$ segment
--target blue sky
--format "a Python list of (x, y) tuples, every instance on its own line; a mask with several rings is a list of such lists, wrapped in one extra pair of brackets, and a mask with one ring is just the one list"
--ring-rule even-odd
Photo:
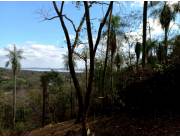
[(41, 22), (42, 18), (40, 16), (37, 12), (41, 9), (52, 9), (52, 5), (51, 2), (0, 2), (0, 17), (1, 21), (0, 22), (0, 26), (1, 30), (0, 31), (0, 46), (4, 46), (8, 44), (13, 43), (19, 44), (24, 42), (27, 41), (33, 41), (44, 44), (57, 44), (57, 43), (63, 36), (63, 34), (59, 28), (59, 24), (57, 22), (53, 21), (47, 21)]
[[(44, 14), (48, 13), (49, 18), (50, 17), (56, 14), (50, 1), (32, 1), (34, 2), (26, 1), (18, 1), (20, 2), (12, 1), (8, 1), (6, 2), (0, 1), (0, 67), (4, 67), (5, 61), (8, 59), (4, 56), (8, 53), (3, 48), (8, 48), (13, 46), (10, 44), (16, 44), (18, 48), (24, 49), (24, 55), (26, 59), (22, 61), (22, 67), (57, 67), (63, 67), (63, 62), (62, 58), (63, 54), (66, 54), (67, 49), (66, 49), (64, 33), (63, 32), (58, 19), (53, 20), (49, 21), (42, 21), (43, 19), (42, 14), (38, 14), (41, 10)], [(143, 6), (143, 2), (139, 1), (131, 2), (125, 2), (121, 1), (120, 7), (118, 3), (114, 6), (113, 13), (121, 15), (127, 14), (133, 11), (137, 10), (142, 13)], [(66, 2), (64, 10), (64, 13), (74, 21), (77, 26), (82, 15), (82, 9), (78, 9), (70, 2)], [(106, 9), (100, 6), (96, 6), (91, 9), (91, 18), (96, 19), (93, 24), (96, 29), (103, 14), (102, 10), (105, 14)], [(156, 32), (154, 34), (158, 33), (162, 31), (156, 20), (156, 26), (151, 19), (151, 24), (156, 27)], [(71, 37), (75, 36), (74, 35), (73, 30), (70, 24), (66, 21)], [(132, 33), (136, 35), (136, 32), (141, 33), (142, 22), (138, 22), (140, 29)], [(79, 61), (80, 66), (82, 67), (82, 62)], [(132, 25), (136, 23), (132, 21)], [(94, 32), (94, 38), (96, 33)], [(84, 36), (83, 39), (87, 39)]]
[[(8, 44), (13, 43), (20, 44), (27, 41), (32, 41), (43, 44), (50, 44), (59, 45), (63, 44), (64, 35), (60, 26), (58, 19), (51, 21), (42, 21), (43, 17), (38, 13), (36, 13), (42, 10), (43, 10), (44, 13), (48, 12), (50, 16), (55, 14), (53, 7), (51, 2), (47, 1), (43, 2), (44, 1), (34, 1), (32, 2), (24, 1), (15, 2), (17, 1), (7, 2), (0, 1), (0, 20), (1, 18), (0, 25), (0, 47), (5, 46)], [(81, 10), (78, 11), (71, 2), (66, 3), (68, 4), (66, 4), (64, 9), (65, 13), (71, 17), (75, 22), (76, 25), (79, 21), (80, 17), (82, 14)], [(97, 12), (101, 18), (102, 13), (102, 9), (96, 7), (91, 10), (91, 14), (92, 18), (97, 18)], [(118, 13), (118, 6), (117, 8), (115, 6), (114, 11)], [(70, 29), (70, 33), (72, 33), (72, 29)], [(68, 25), (68, 28), (70, 28), (70, 25)], [(104, 11), (105, 13), (105, 9), (104, 7)]]

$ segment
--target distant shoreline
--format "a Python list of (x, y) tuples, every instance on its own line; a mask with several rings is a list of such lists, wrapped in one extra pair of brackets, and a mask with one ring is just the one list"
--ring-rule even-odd
[[(70, 71), (63, 68), (21, 68), (21, 70), (30, 71), (43, 72), (48, 72), (52, 70), (54, 71), (61, 72), (68, 72)], [(85, 70), (83, 69), (76, 69), (75, 71), (79, 73), (83, 72)], [(0, 67), (2, 69), (6, 69), (10, 70), (11, 69), (7, 68)]]

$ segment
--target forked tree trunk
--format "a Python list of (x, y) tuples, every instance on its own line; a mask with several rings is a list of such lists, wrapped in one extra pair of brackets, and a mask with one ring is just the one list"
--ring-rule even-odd
[[(84, 16), (85, 15), (82, 19), (78, 28), (76, 32), (76, 37), (73, 45), (72, 46), (71, 41), (69, 35), (68, 30), (66, 26), (64, 21), (62, 11), (63, 13), (64, 2), (62, 2), (60, 10), (58, 8), (55, 1), (54, 3), (53, 1), (53, 5), (58, 16), (60, 20), (66, 39), (68, 49), (68, 53), (69, 67), (70, 71), (73, 81), (76, 91), (78, 99), (79, 110), (78, 113), (78, 119), (76, 120), (81, 120), (82, 117), (82, 133), (83, 135), (87, 135), (86, 126), (86, 118), (87, 112), (89, 105), (90, 97), (92, 89), (92, 85), (94, 74), (94, 60), (98, 44), (99, 44), (101, 33), (104, 25), (107, 19), (107, 17), (109, 14), (110, 10), (112, 7), (113, 2), (110, 2), (110, 4), (106, 13), (106, 14), (101, 23), (98, 30), (98, 34), (95, 45), (93, 45), (92, 32), (90, 20), (89, 10), (89, 6), (87, 1), (84, 2), (85, 12)], [(87, 92), (86, 92), (84, 100), (83, 99), (81, 88), (75, 72), (74, 66), (72, 58), (74, 50), (75, 45), (76, 46), (81, 28), (84, 21), (85, 18), (86, 20), (87, 32), (88, 36), (88, 40), (90, 52), (90, 65), (88, 83)]]

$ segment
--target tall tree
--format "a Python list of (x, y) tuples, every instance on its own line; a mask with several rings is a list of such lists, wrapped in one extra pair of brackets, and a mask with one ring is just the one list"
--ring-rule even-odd
[[(110, 25), (112, 24), (109, 23), (105, 23), (109, 25), (108, 26), (107, 29), (108, 27), (106, 34), (107, 32), (107, 42), (106, 53), (105, 58), (103, 71), (102, 80), (102, 96), (104, 96), (104, 87), (105, 79), (107, 64), (108, 58), (109, 48), (110, 34)], [(108, 22), (111, 22), (112, 16), (112, 14), (113, 6), (110, 12), (109, 17), (109, 18)]]
[[(167, 58), (168, 46), (168, 35), (170, 31), (170, 22), (176, 18), (176, 14), (180, 12), (180, 6), (179, 2), (175, 3), (171, 5), (167, 2), (166, 1), (164, 2), (151, 2), (151, 6), (153, 9), (152, 8), (151, 13), (150, 15), (156, 18), (160, 18), (159, 19), (161, 26), (164, 30), (164, 46), (161, 46), (161, 48), (165, 48), (163, 50), (163, 58), (165, 58), (165, 62), (167, 62)], [(159, 9), (155, 8), (153, 7), (157, 5), (159, 5), (158, 8)]]
[(159, 20), (160, 19), (161, 26), (164, 30), (165, 34), (164, 39), (164, 46), (165, 44), (164, 49), (165, 47), (164, 52), (165, 58), (165, 62), (167, 62), (167, 56), (168, 42), (168, 33), (169, 27), (171, 20), (175, 18), (173, 11), (171, 11), (170, 6), (166, 3), (168, 2), (165, 2), (162, 10), (160, 14)]
[[(86, 122), (87, 111), (89, 106), (90, 97), (92, 90), (92, 86), (94, 75), (94, 61), (96, 53), (97, 47), (98, 47), (102, 31), (103, 28), (106, 22), (108, 16), (113, 4), (113, 2), (110, 2), (110, 3), (107, 10), (105, 15), (102, 20), (99, 26), (97, 38), (94, 45), (93, 43), (92, 32), (90, 16), (89, 9), (91, 7), (93, 2), (89, 2), (85, 1), (84, 4), (85, 13), (84, 13), (77, 30), (75, 26), (74, 28), (76, 35), (73, 44), (71, 44), (71, 42), (68, 30), (64, 21), (64, 16), (63, 12), (64, 4), (64, 0), (61, 4), (60, 11), (59, 9), (56, 2), (53, 2), (53, 5), (55, 10), (57, 14), (64, 32), (66, 39), (68, 50), (69, 67), (70, 71), (74, 84), (78, 98), (79, 110), (78, 119), (80, 120), (81, 117), (82, 121), (82, 133), (83, 135), (87, 135)], [(88, 79), (88, 83), (87, 90), (85, 93), (85, 97), (83, 97), (82, 93), (82, 89), (78, 80), (75, 72), (74, 67), (72, 60), (73, 54), (79, 38), (79, 34), (81, 29), (85, 19), (86, 21), (86, 26), (87, 30), (88, 42), (90, 54), (90, 66)]]
[(21, 66), (20, 61), (22, 58), (23, 60), (23, 55), (22, 57), (23, 51), (21, 50), (17, 50), (16, 46), (14, 45), (13, 49), (11, 50), (12, 49), (7, 49), (8, 53), (9, 52), (7, 56), (9, 59), (6, 63), (5, 67), (8, 67), (10, 64), (12, 69), (13, 75), (14, 88), (13, 91), (13, 117), (12, 121), (13, 119), (12, 123), (14, 129), (15, 128), (16, 116), (16, 81), (17, 73), (20, 69)]
[(104, 91), (104, 82), (107, 64), (108, 57), (108, 53), (110, 50), (111, 56), (111, 61), (110, 59), (111, 69), (111, 91), (113, 88), (112, 89), (113, 81), (113, 76), (112, 78), (113, 72), (113, 66), (114, 56), (116, 52), (117, 48), (117, 35), (120, 33), (119, 29), (121, 24), (120, 21), (120, 16), (114, 16), (110, 14), (112, 14), (110, 11), (109, 21), (106, 23), (107, 27), (107, 31), (105, 33), (107, 36), (107, 46), (104, 66), (103, 75), (102, 84), (103, 88), (102, 88)]
[(110, 89), (113, 93), (113, 67), (114, 55), (116, 51), (117, 47), (117, 39), (116, 41), (117, 37), (115, 36), (117, 36), (119, 28), (120, 28), (120, 17), (118, 16), (112, 16), (111, 22), (108, 23), (112, 24), (110, 26), (109, 43), (109, 47), (111, 52), (111, 86), (110, 88), (112, 89)]
[(143, 43), (142, 41), (143, 46), (142, 61), (142, 66), (145, 67), (146, 61), (146, 35), (147, 21), (147, 7), (148, 1), (144, 1), (143, 16)]
[[(55, 111), (53, 110), (52, 109), (52, 105), (51, 107), (50, 105), (48, 110), (49, 101), (49, 95), (51, 92), (55, 93), (60, 92), (63, 81), (60, 74), (59, 73), (52, 70), (51, 72), (46, 72), (42, 75), (41, 76), (41, 85), (43, 89), (43, 104), (42, 119), (42, 126), (46, 126), (44, 125), (47, 124), (47, 115), (49, 111)], [(53, 115), (53, 119), (54, 121), (54, 117)], [(52, 110), (49, 110), (50, 109)]]

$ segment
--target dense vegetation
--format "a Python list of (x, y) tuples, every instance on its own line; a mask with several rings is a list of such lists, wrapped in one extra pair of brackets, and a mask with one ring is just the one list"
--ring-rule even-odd
[[(2, 135), (22, 135), (32, 130), (49, 124), (53, 124), (68, 120), (75, 119), (74, 123), (81, 123), (81, 129), (78, 133), (74, 131), (74, 136), (81, 133), (84, 135), (90, 134), (91, 131), (98, 135), (110, 134), (108, 132), (104, 132), (97, 126), (106, 126), (102, 123), (107, 121), (106, 116), (110, 116), (112, 120), (109, 125), (115, 123), (115, 119), (119, 119), (116, 124), (125, 124), (123, 119), (135, 118), (136, 123), (139, 118), (147, 118), (150, 120), (158, 116), (160, 117), (168, 112), (168, 117), (173, 117), (175, 114), (180, 115), (178, 108), (179, 104), (178, 100), (180, 96), (178, 89), (178, 83), (180, 75), (180, 35), (175, 33), (168, 39), (170, 28), (170, 22), (175, 19), (177, 14), (179, 14), (179, 3), (170, 6), (167, 2), (144, 2), (142, 43), (135, 39), (132, 45), (129, 37), (123, 28), (129, 27), (129, 23), (125, 24), (120, 15), (113, 15), (113, 6), (117, 3), (85, 2), (75, 2), (76, 8), (84, 8), (84, 13), (77, 29), (71, 20), (63, 14), (64, 3), (62, 1), (59, 9), (57, 2), (53, 2), (54, 9), (57, 15), (51, 18), (45, 17), (45, 20), (51, 20), (58, 17), (65, 35), (68, 51), (67, 55), (64, 55), (64, 66), (70, 73), (56, 72), (52, 70), (48, 72), (20, 71), (20, 61), (23, 56), (23, 51), (19, 50), (14, 46), (14, 50), (9, 50), (9, 61), (7, 65), (11, 64), (12, 70), (0, 68), (0, 130)], [(160, 40), (155, 38), (147, 37), (147, 12), (152, 12), (153, 17), (159, 19), (160, 25), (164, 31), (164, 37)], [(90, 14), (90, 8), (95, 5), (107, 6), (105, 13), (97, 31), (95, 41), (93, 38)], [(80, 54), (76, 49), (80, 43), (80, 34), (83, 28), (85, 28), (88, 40)], [(75, 38), (71, 40), (65, 20), (66, 19), (71, 22), (75, 31)], [(78, 59), (83, 61), (85, 67), (83, 73), (76, 73), (75, 68)], [(119, 43), (120, 38), (127, 43), (129, 49), (128, 53), (122, 52), (122, 43)], [(130, 133), (137, 136), (137, 132), (127, 131), (127, 133), (116, 132), (109, 135), (127, 135)], [(104, 50), (96, 52), (102, 41), (104, 42)], [(88, 118), (95, 121), (95, 125), (88, 123)], [(91, 127), (95, 126), (100, 131), (93, 131)], [(152, 7), (159, 5), (159, 10)], [(130, 53), (133, 47), (134, 53)], [(146, 136), (149, 132), (144, 132)], [(109, 129), (114, 130), (111, 126)], [(142, 135), (144, 133), (138, 132)], [(64, 129), (68, 134), (69, 132)], [(159, 11), (157, 16), (157, 10)]]

